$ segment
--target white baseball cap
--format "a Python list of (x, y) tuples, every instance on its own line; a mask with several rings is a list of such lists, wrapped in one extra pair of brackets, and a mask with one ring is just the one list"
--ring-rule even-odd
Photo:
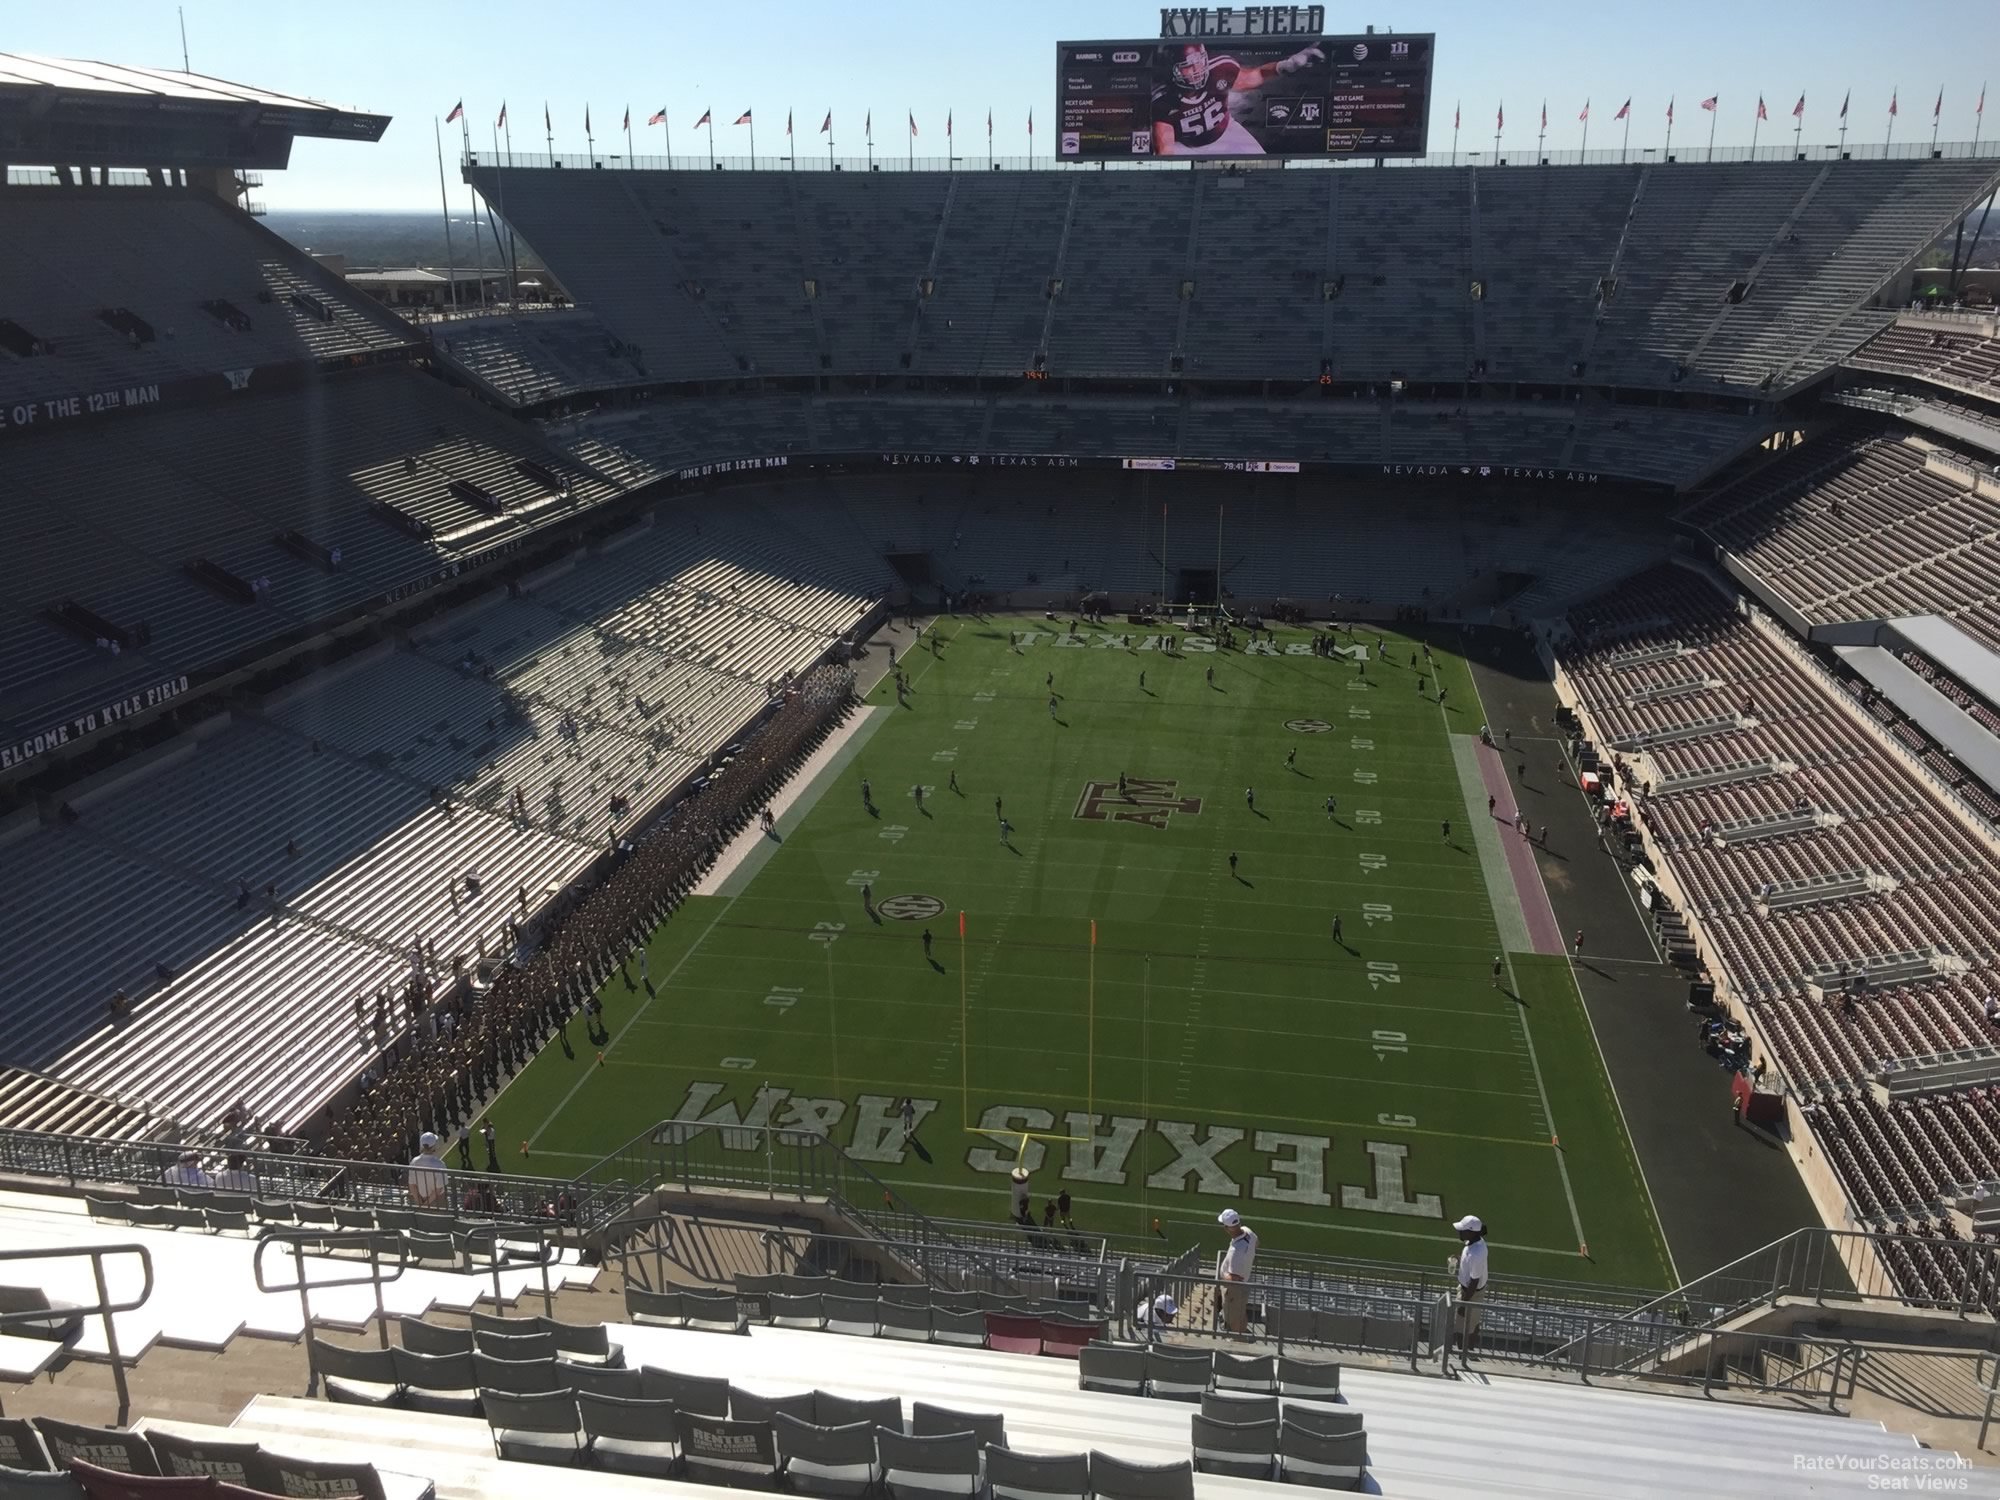
[(1456, 1231), (1465, 1232), (1483, 1232), (1485, 1227), (1482, 1220), (1478, 1216), (1467, 1215), (1454, 1223), (1453, 1227)]
[(1155, 1314), (1162, 1318), (1172, 1318), (1177, 1314), (1178, 1305), (1170, 1293), (1162, 1292), (1153, 1299), (1152, 1308)]
[(1232, 1227), (1237, 1227), (1241, 1225), (1242, 1221), (1240, 1213), (1233, 1208), (1222, 1210), (1218, 1215), (1217, 1222), (1223, 1226)]
[(439, 1143), (439, 1138), (435, 1133), (425, 1132), (420, 1137), (420, 1147), (424, 1150), (430, 1150), (436, 1148)]

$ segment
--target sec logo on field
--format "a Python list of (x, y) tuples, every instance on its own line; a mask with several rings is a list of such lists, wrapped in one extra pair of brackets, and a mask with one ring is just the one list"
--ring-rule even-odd
[(884, 899), (876, 908), (883, 916), (900, 921), (926, 921), (941, 915), (945, 905), (940, 899), (924, 894), (901, 894)]

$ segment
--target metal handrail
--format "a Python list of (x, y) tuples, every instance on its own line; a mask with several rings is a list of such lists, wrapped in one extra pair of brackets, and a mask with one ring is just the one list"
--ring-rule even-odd
[[(311, 1291), (370, 1284), (374, 1289), (375, 1319), (381, 1348), (389, 1348), (388, 1328), (382, 1288), (385, 1282), (398, 1280), (409, 1266), (408, 1241), (402, 1234), (382, 1231), (328, 1231), (276, 1229), (261, 1237), (253, 1254), (253, 1281), (260, 1293), (299, 1292), (308, 1364), (307, 1397), (317, 1394), (320, 1376), (313, 1351)], [(309, 1281), (306, 1276), (306, 1247), (310, 1245), (326, 1249), (365, 1248), (368, 1255), (368, 1275)], [(276, 1285), (265, 1276), (265, 1258), (273, 1248), (290, 1250), (296, 1274), (294, 1282)], [(381, 1258), (382, 1241), (394, 1238), (398, 1261), (385, 1278)]]
[[(117, 1425), (124, 1426), (130, 1421), (130, 1401), (125, 1359), (120, 1349), (113, 1315), (137, 1310), (149, 1300), (156, 1284), (149, 1249), (139, 1244), (0, 1250), (0, 1264), (22, 1261), (89, 1257), (97, 1300), (95, 1305), (65, 1309), (80, 1317), (101, 1316), (119, 1404)], [(110, 1298), (104, 1264), (106, 1257), (127, 1254), (139, 1256), (144, 1280), (136, 1300), (115, 1302)], [(0, 1330), (49, 1320), (49, 1310), (30, 1310), (18, 1313), (0, 1314)]]

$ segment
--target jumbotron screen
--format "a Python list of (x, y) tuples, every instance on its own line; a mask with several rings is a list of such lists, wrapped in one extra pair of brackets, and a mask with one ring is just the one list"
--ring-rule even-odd
[(1189, 156), (1405, 157), (1425, 154), (1435, 34), (1373, 34), (1364, 36), (1220, 38), (1058, 43), (1058, 159), (1091, 160)]

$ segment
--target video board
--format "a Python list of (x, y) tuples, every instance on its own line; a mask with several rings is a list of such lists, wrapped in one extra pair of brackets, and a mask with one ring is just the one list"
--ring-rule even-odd
[(1144, 159), (1154, 157), (1409, 157), (1426, 153), (1434, 34), (1372, 34), (1364, 36), (1202, 37), (1058, 43), (1057, 158), (1071, 161)]

